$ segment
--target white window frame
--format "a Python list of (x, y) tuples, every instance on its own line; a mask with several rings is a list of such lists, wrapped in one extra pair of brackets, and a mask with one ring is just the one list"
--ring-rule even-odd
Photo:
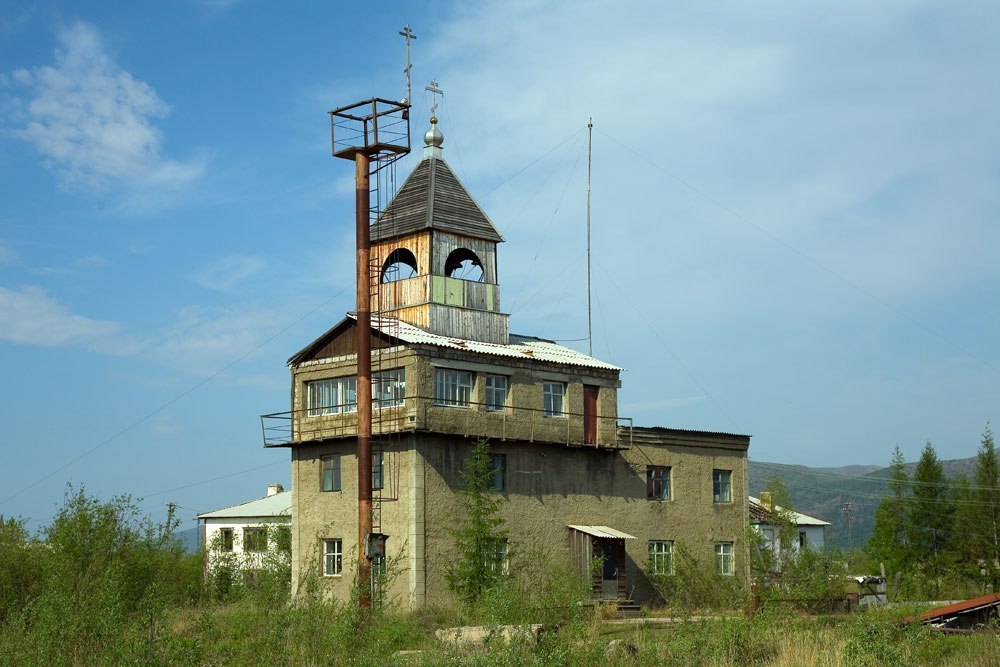
[(357, 382), (356, 376), (346, 376), (306, 382), (307, 404), (308, 408), (307, 415), (311, 417), (324, 415), (353, 413), (357, 411)]
[[(338, 492), (342, 490), (341, 454), (321, 455), (321, 492)], [(327, 470), (329, 469), (331, 473), (331, 480), (330, 488), (327, 488)], [(326, 465), (329, 461), (330, 465)]]
[[(647, 499), (657, 501), (672, 501), (672, 493), (671, 482), (672, 470), (670, 466), (659, 466), (649, 465), (646, 470), (647, 484)], [(661, 493), (655, 494), (655, 488), (657, 479), (660, 479)], [(663, 473), (659, 477), (655, 473)]]
[(732, 470), (715, 469), (713, 472), (713, 501), (716, 503), (728, 503), (732, 502)]
[(323, 539), (322, 547), (323, 553), (323, 577), (337, 577), (342, 576), (343, 570), (343, 544), (342, 539), (338, 538)]
[(502, 412), (506, 410), (509, 393), (509, 377), (502, 375), (485, 375), (485, 410), (488, 412)]
[(733, 576), (735, 571), (734, 564), (734, 542), (730, 541), (721, 541), (715, 543), (716, 560), (719, 573), (724, 576)]
[(379, 372), (372, 374), (372, 403), (374, 409), (386, 408), (403, 406), (405, 399), (405, 368), (398, 368)]
[(565, 407), (567, 388), (566, 382), (543, 382), (543, 417), (566, 417)]
[(507, 538), (491, 538), (488, 544), (488, 551), (486, 555), (486, 561), (484, 564), (490, 571), (499, 573), (505, 575), (509, 573), (508, 549), (508, 542)]
[(649, 540), (649, 558), (650, 570), (652, 574), (661, 575), (670, 575), (674, 574), (673, 565), (674, 540)]
[(473, 385), (473, 374), (469, 371), (441, 368), (435, 368), (435, 377), (434, 404), (439, 406), (456, 407), (470, 407)]

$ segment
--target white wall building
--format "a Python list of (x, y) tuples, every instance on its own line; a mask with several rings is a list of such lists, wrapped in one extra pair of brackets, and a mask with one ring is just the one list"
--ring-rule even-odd
[(202, 544), (207, 554), (206, 564), (209, 568), (222, 556), (230, 556), (242, 567), (261, 567), (265, 561), (265, 556), (279, 549), (277, 529), (291, 525), (291, 491), (284, 491), (281, 484), (270, 484), (265, 497), (198, 515), (197, 519), (203, 523)]
[(761, 498), (749, 497), (751, 527), (763, 537), (764, 547), (773, 553), (775, 564), (782, 561), (780, 533), (784, 525), (794, 532), (789, 545), (792, 551), (792, 558), (802, 548), (807, 547), (811, 550), (822, 550), (825, 546), (825, 530), (830, 523), (821, 519), (775, 505), (770, 493), (764, 491)]

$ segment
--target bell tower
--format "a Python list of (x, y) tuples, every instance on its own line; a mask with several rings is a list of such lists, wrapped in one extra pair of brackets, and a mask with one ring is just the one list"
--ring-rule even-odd
[(509, 315), (500, 312), (496, 245), (504, 239), (442, 157), (443, 136), (437, 125), (437, 118), (432, 114), (429, 128), (425, 134), (423, 158), (370, 229), (372, 265), (379, 268), (377, 288), (372, 291), (371, 311), (380, 315), (394, 317), (432, 333), (457, 339), (503, 344), (509, 343)]

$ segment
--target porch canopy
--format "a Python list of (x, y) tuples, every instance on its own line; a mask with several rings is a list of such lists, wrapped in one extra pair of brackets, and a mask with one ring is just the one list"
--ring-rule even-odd
[(624, 532), (606, 526), (596, 525), (568, 525), (569, 528), (575, 531), (600, 538), (623, 539), (627, 540), (632, 539), (638, 539), (638, 538)]

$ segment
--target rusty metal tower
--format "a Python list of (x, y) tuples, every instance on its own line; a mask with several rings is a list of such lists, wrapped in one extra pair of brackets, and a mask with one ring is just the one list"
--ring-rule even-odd
[(378, 206), (372, 207), (371, 178), (410, 152), (409, 100), (394, 102), (380, 98), (372, 98), (330, 111), (332, 156), (355, 161), (356, 216), (356, 301), (357, 323), (356, 333), (357, 371), (358, 551), (359, 606), (370, 607), (372, 600), (371, 568), (372, 564), (370, 544), (373, 532), (372, 509), (372, 393), (371, 348), (371, 306), (370, 225), (378, 214)]

